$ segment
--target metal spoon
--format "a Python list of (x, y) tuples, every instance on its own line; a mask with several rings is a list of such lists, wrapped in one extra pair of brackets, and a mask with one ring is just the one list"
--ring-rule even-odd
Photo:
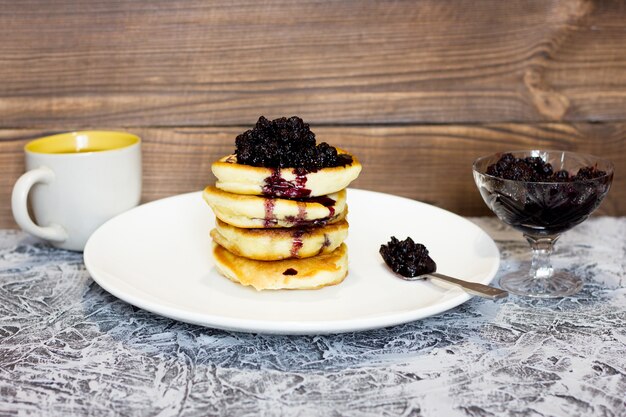
[(395, 274), (401, 278), (408, 281), (414, 281), (431, 277), (445, 281), (461, 287), (467, 292), (471, 294), (494, 300), (506, 297), (508, 296), (508, 292), (498, 288), (473, 282), (466, 281), (441, 274), (436, 272), (420, 275), (413, 277), (406, 277), (399, 274)]

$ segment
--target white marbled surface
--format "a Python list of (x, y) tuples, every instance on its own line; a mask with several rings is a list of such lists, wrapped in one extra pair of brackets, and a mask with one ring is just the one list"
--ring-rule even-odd
[[(177, 322), (138, 309), (108, 294), (92, 281), (83, 264), (81, 254), (54, 249), (15, 231), (0, 231), (0, 416), (22, 415), (73, 416), (216, 416), (547, 416), (626, 416), (626, 218), (593, 218), (563, 235), (554, 257), (555, 267), (572, 270), (584, 278), (585, 286), (577, 296), (550, 302), (513, 297), (496, 303), (476, 298), (443, 314), (406, 325), (360, 333), (304, 337), (230, 333)], [(496, 219), (473, 219), (495, 239), (502, 253), (501, 275), (529, 256), (529, 248), (520, 234), (504, 227)]]

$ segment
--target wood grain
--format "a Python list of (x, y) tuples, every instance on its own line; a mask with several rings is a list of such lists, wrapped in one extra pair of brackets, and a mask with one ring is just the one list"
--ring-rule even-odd
[(233, 149), (234, 136), (263, 114), (269, 118), (298, 114), (313, 126), (319, 139), (350, 149), (364, 161), (365, 170), (354, 186), (397, 194), (425, 201), (464, 215), (488, 215), (471, 179), (471, 163), (476, 156), (503, 149), (552, 148), (575, 150), (606, 156), (616, 163), (616, 181), (600, 213), (626, 216), (626, 187), (621, 173), (626, 169), (626, 3), (616, 0), (486, 0), (358, 1), (216, 0), (154, 1), (112, 0), (108, 2), (24, 0), (19, 2), (0, 0), (0, 227), (15, 227), (10, 212), (10, 189), (23, 169), (22, 147), (27, 140), (50, 133), (85, 128), (130, 130), (144, 137), (144, 201), (198, 189), (213, 181), (209, 164)]
[(153, 1), (115, 0), (97, 3), (77, 0), (1, 0), (0, 11), (0, 127), (58, 129), (108, 125), (174, 127), (243, 125), (263, 114), (269, 117), (297, 114), (314, 124), (383, 124), (580, 121), (626, 121), (626, 4), (617, 0), (523, 0), (323, 1), (223, 0)]
[[(491, 214), (482, 201), (472, 180), (471, 165), (475, 157), (500, 150), (533, 148), (570, 150), (595, 154), (612, 160), (618, 168), (613, 187), (598, 213), (610, 215), (626, 215), (626, 177), (622, 174), (626, 166), (626, 123), (582, 123), (573, 125), (548, 123), (533, 125), (511, 124), (431, 126), (384, 126), (320, 127), (314, 129), (318, 139), (349, 150), (358, 156), (364, 166), (363, 173), (352, 186), (400, 195), (430, 203), (463, 215), (475, 216)], [(205, 185), (215, 182), (210, 170), (211, 162), (234, 150), (234, 137), (244, 128), (239, 127), (209, 128), (128, 128), (143, 138), (144, 182), (143, 202), (163, 197), (202, 189)], [(34, 130), (0, 130), (0, 228), (15, 227), (11, 216), (9, 200), (12, 186), (23, 170), (22, 147), (29, 139), (53, 132)]]

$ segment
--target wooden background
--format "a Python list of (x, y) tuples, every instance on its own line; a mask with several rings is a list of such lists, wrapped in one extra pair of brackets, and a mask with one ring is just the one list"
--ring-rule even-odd
[(609, 158), (617, 165), (614, 186), (599, 213), (626, 216), (626, 49), (626, 2), (569, 0), (281, 1), (198, 0), (194, 1), (93, 1), (0, 0), (0, 228), (15, 227), (10, 211), (10, 190), (23, 169), (22, 146), (30, 139), (52, 133), (81, 129), (124, 129), (140, 135), (144, 141), (144, 201), (200, 189), (212, 181), (210, 162), (233, 150), (236, 133), (251, 127), (261, 114), (269, 118), (298, 115), (310, 123), (318, 139), (353, 151), (364, 163), (364, 171), (354, 186), (412, 197), (464, 215), (490, 215), (474, 186), (470, 163), (481, 154), (507, 149), (544, 148), (584, 151)]

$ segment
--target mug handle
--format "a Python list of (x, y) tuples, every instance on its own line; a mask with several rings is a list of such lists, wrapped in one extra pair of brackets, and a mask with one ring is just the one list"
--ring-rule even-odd
[(68, 234), (60, 225), (52, 224), (46, 227), (39, 226), (33, 222), (29, 215), (27, 205), (27, 201), (30, 190), (35, 184), (40, 183), (48, 184), (54, 179), (55, 175), (53, 171), (47, 167), (43, 166), (24, 173), (15, 184), (12, 193), (12, 210), (15, 221), (24, 231), (42, 239), (55, 242), (60, 242), (64, 241), (68, 238)]

